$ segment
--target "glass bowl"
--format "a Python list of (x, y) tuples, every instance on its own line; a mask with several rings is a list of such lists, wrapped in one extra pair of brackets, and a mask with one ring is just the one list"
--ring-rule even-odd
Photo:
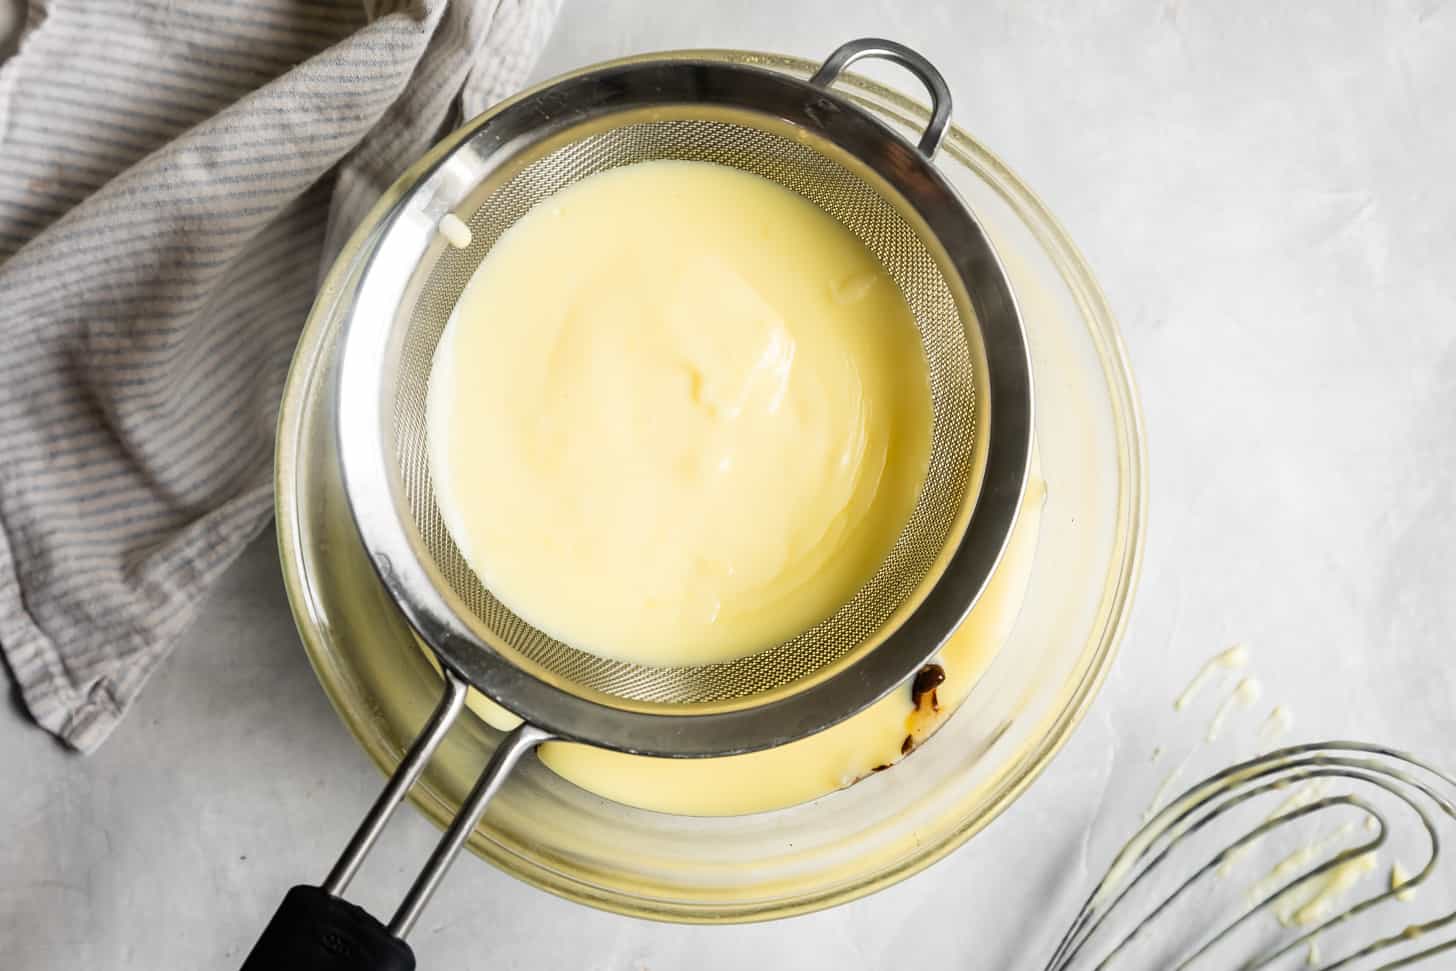
[[(468, 844), (475, 853), (538, 888), (603, 909), (646, 918), (694, 922), (752, 921), (803, 913), (851, 900), (908, 877), (946, 855), (981, 830), (1031, 783), (1077, 726), (1106, 674), (1123, 630), (1141, 558), (1146, 488), (1144, 441), (1135, 392), (1117, 329), (1089, 269), (1050, 214), (1006, 166), (961, 130), (951, 130), (937, 162), (985, 226), (1007, 266), (1027, 324), (1035, 380), (1036, 436), (1048, 489), (1032, 576), (1015, 629), (957, 713), (905, 761), (846, 789), (787, 810), (723, 818), (670, 816), (627, 807), (576, 788), (532, 759), (514, 773)], [(285, 585), (305, 649), (329, 698), (352, 734), (384, 772), (391, 771), (439, 698), (440, 680), (378, 582), (359, 544), (340, 485), (335, 445), (333, 348), (337, 297), (353, 286), (376, 219), (429, 161), (427, 157), (390, 190), (347, 245), (322, 288), (295, 355), (281, 409), (276, 466), (277, 525)], [(442, 745), (411, 797), (440, 826), (452, 817), (501, 734), (467, 713)], [(890, 123), (914, 133), (927, 118), (924, 106), (878, 83), (847, 75), (838, 88)], [(799, 59), (743, 52), (697, 51), (676, 55), (726, 60), (806, 76), (818, 65)]]

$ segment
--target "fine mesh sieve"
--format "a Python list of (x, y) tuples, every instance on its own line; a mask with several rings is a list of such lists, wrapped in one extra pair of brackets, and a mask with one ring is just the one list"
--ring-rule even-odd
[[(345, 906), (338, 896), (463, 705), (467, 685), (477, 688), (525, 720), (507, 736), (389, 926), (362, 924), (387, 952), (406, 934), (508, 771), (523, 754), (547, 738), (565, 738), (630, 752), (677, 757), (721, 756), (778, 745), (828, 727), (877, 700), (924, 665), (970, 610), (998, 560), (1018, 510), (1030, 455), (1031, 403), (1029, 364), (1020, 318), (999, 262), (975, 220), (931, 161), (950, 119), (949, 92), (937, 71), (912, 50), (872, 38), (843, 45), (808, 81), (757, 68), (671, 56), (623, 62), (574, 74), (520, 96), (453, 134), (391, 189), (342, 317), (338, 372), (339, 447), (344, 486), (363, 543), (385, 586), (446, 672), (446, 695), (322, 888), (296, 888), (273, 923), (309, 922), (286, 912)], [(714, 162), (767, 178), (818, 206), (860, 239), (900, 287), (919, 328), (930, 376), (932, 431), (928, 473), (909, 520), (873, 577), (831, 616), (796, 637), (739, 660), (702, 666), (652, 667), (606, 659), (557, 641), (515, 615), (479, 583), (446, 530), (430, 482), (425, 414), (430, 369), (437, 343), (468, 280), (503, 232), (540, 201), (591, 174), (657, 158)], [(882, 57), (910, 69), (932, 94), (931, 120), (915, 146), (828, 88), (847, 65), (863, 57)], [(436, 227), (447, 215), (469, 226), (469, 245), (448, 242)]]
[[(736, 700), (790, 685), (878, 642), (888, 622), (934, 573), (939, 555), (962, 526), (973, 484), (976, 384), (965, 327), (948, 283), (918, 234), (875, 187), (803, 140), (729, 121), (673, 118), (622, 124), (567, 143), (510, 170), (468, 218), (472, 244), (463, 250), (442, 245), (416, 302), (406, 311), (400, 367), (384, 371), (394, 379), (383, 390), (386, 411), (392, 412), (393, 448), (406, 498), (425, 551), (461, 604), (473, 631), (521, 665), (553, 674), (577, 690), (603, 693), (616, 699), (690, 705)], [(853, 232), (883, 264), (908, 300), (922, 337), (930, 373), (933, 428), (928, 474), (914, 510), (888, 557), (862, 589), (829, 618), (784, 643), (732, 662), (688, 667), (648, 667), (602, 658), (556, 641), (516, 616), (485, 589), (461, 556), (443, 522), (431, 485), (425, 432), (426, 388), (436, 345), (464, 286), (503, 232), (535, 204), (581, 178), (622, 165), (657, 159), (706, 161), (744, 170), (778, 183), (817, 205)]]

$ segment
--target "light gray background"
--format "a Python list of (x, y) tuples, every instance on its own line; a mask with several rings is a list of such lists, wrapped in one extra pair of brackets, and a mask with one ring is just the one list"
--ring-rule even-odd
[[(414, 940), (423, 967), (662, 969), (927, 967), (1031, 969), (1138, 817), (1172, 756), (1195, 744), (1209, 712), (1173, 717), (1168, 700), (1206, 656), (1238, 639), (1250, 643), (1267, 702), (1284, 701), (1298, 716), (1297, 736), (1384, 740), (1456, 765), (1456, 564), (1456, 34), (1456, 4), (1448, 2), (998, 2), (569, 0), (538, 73), (541, 77), (619, 54), (677, 47), (734, 46), (820, 56), (849, 36), (880, 33), (919, 48), (946, 72), (957, 95), (956, 120), (1000, 153), (1060, 215), (1107, 289), (1140, 382), (1152, 460), (1149, 544), (1133, 622), (1113, 674), (1077, 735), (1025, 797), (973, 842), (923, 875), (861, 902), (793, 921), (733, 928), (686, 928), (622, 919), (559, 901), (467, 858), (427, 912)], [(320, 878), (381, 781), (327, 706), (298, 646), (281, 587), (272, 539), (263, 538), (232, 571), (124, 724), (98, 753), (82, 760), (30, 725), (15, 700), (0, 717), (0, 939), (6, 969), (236, 967), (287, 884)], [(358, 882), (363, 903), (387, 909), (436, 835), (412, 810), (396, 824)], [(1251, 712), (1195, 759), (1190, 774), (1250, 753), (1257, 721)], [(1159, 742), (1173, 754), (1148, 762)]]

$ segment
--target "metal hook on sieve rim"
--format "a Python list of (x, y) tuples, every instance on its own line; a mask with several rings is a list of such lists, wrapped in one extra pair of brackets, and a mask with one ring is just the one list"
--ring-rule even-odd
[(852, 64), (863, 59), (877, 59), (889, 61), (907, 69), (924, 85), (931, 100), (930, 118), (917, 144), (917, 150), (928, 159), (935, 156), (951, 123), (952, 101), (950, 89), (942, 74), (923, 56), (902, 44), (883, 38), (862, 38), (847, 42), (832, 53), (808, 81), (815, 86), (827, 88)]

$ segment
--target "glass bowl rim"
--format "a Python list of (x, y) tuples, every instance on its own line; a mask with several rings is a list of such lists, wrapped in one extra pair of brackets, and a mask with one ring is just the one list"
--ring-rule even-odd
[[(777, 919), (816, 911), (857, 899), (911, 877), (949, 855), (996, 818), (1043, 772), (1081, 721), (1105, 679), (1125, 629), (1142, 564), (1147, 511), (1146, 441), (1140, 404), (1124, 345), (1105, 297), (1077, 247), (1040, 199), (997, 157), (958, 126), (951, 125), (940, 151), (986, 180), (1045, 250), (1076, 300), (1096, 350), (1106, 381), (1118, 445), (1118, 486), (1113, 552), (1095, 622), (1088, 633), (1092, 648), (1079, 658), (1080, 678), (1063, 695), (1064, 703), (1045, 723), (977, 812), (940, 839), (921, 846), (914, 854), (859, 881), (782, 901), (740, 908), (673, 903), (621, 896), (607, 889), (592, 887), (519, 856), (474, 832), (469, 843), (472, 850), (503, 871), (554, 895), (622, 915), (685, 923), (733, 923)], [(387, 190), (344, 245), (325, 278), (305, 324), (287, 378), (279, 414), (275, 467), (276, 527), (284, 585), (304, 649), (332, 706), (358, 744), (385, 774), (392, 772), (400, 756), (364, 727), (365, 716), (343, 688), (331, 645), (309, 618), (305, 555), (294, 508), (298, 499), (293, 447), (301, 431), (308, 389), (317, 371), (334, 296), (343, 288), (378, 223), (397, 197), (428, 169), (432, 158), (460, 138), (464, 126), (440, 141)], [(593, 64), (544, 81), (522, 95), (571, 75), (611, 65), (658, 59), (708, 59), (810, 75), (818, 62), (786, 55), (725, 49), (694, 49), (641, 54)], [(921, 102), (861, 75), (846, 72), (837, 82), (849, 97), (906, 126), (923, 126), (931, 113)], [(417, 807), (441, 829), (449, 823), (451, 810), (415, 787), (409, 795)], [(485, 116), (499, 110), (514, 97), (487, 110)]]

